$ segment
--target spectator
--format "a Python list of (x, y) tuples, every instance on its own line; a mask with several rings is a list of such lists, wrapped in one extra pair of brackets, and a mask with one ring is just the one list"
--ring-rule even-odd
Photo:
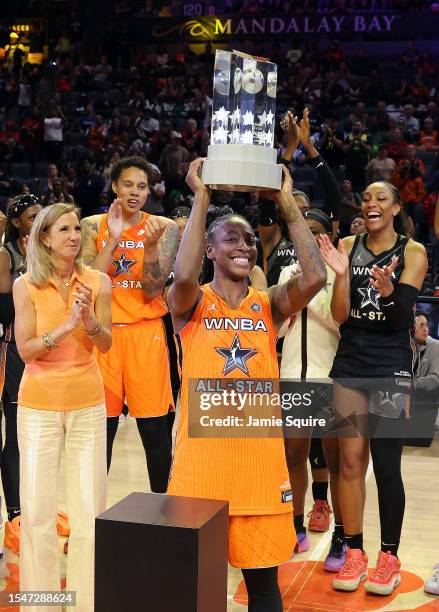
[(144, 211), (151, 214), (166, 216), (163, 203), (166, 192), (165, 183), (160, 173), (156, 171), (151, 171), (150, 188), (150, 192), (143, 208)]
[(155, 131), (156, 133), (159, 129), (159, 121), (152, 116), (152, 112), (150, 108), (145, 108), (142, 112), (141, 116), (136, 120), (136, 125), (137, 133), (141, 139), (147, 141)]
[(351, 181), (346, 179), (341, 183), (341, 192), (340, 221), (339, 229), (341, 237), (344, 237), (350, 234), (350, 230), (353, 217), (359, 213), (361, 213), (361, 197), (359, 193), (355, 193), (353, 190)]
[(320, 153), (332, 170), (337, 178), (340, 176), (340, 165), (344, 162), (343, 141), (343, 134), (337, 131), (337, 117), (333, 116), (321, 125), (317, 147)]
[(374, 130), (378, 133), (383, 135), (390, 130), (389, 116), (386, 110), (386, 102), (382, 100), (377, 103), (377, 110), (373, 118), (374, 118), (373, 124), (374, 126)]
[(92, 104), (87, 104), (85, 108), (84, 112), (79, 121), (80, 130), (84, 133), (88, 134), (93, 127), (95, 126), (96, 122), (96, 114), (94, 108)]
[(63, 142), (63, 128), (66, 123), (66, 118), (61, 109), (53, 100), (47, 109), (44, 120), (44, 134), (43, 138), (44, 142), (44, 151), (46, 160), (51, 161), (56, 160), (60, 154)]
[(418, 158), (416, 155), (416, 145), (409, 144), (406, 149), (405, 155), (404, 159), (399, 161), (399, 166), (404, 165), (405, 160), (409, 160), (417, 169), (422, 177), (424, 177), (426, 172), (425, 165), (422, 159)]
[(65, 186), (64, 180), (57, 176), (52, 183), (53, 187), (52, 191), (48, 192), (43, 199), (43, 205), (45, 206), (58, 203), (74, 204), (74, 199), (68, 192)]
[(126, 130), (122, 126), (121, 121), (119, 117), (114, 117), (111, 123), (108, 133), (108, 140), (110, 145), (118, 149), (123, 150), (127, 148), (128, 144), (128, 135)]
[(419, 149), (426, 151), (432, 151), (436, 152), (439, 150), (438, 141), (438, 132), (434, 128), (434, 123), (432, 117), (425, 117), (423, 124), (423, 130), (420, 131), (419, 138)]
[(93, 164), (92, 158), (86, 157), (81, 164), (78, 179), (73, 194), (76, 203), (81, 209), (83, 218), (98, 213), (100, 205), (100, 196), (105, 186), (105, 181), (103, 177), (95, 171)]
[(171, 143), (164, 148), (159, 160), (158, 165), (163, 176), (168, 190), (170, 192), (174, 189), (178, 189), (181, 187), (183, 178), (183, 173), (180, 165), (189, 161), (190, 155), (186, 148), (182, 146), (181, 142), (182, 136), (179, 132), (173, 131), (170, 133)]
[[(417, 310), (415, 314), (415, 327), (414, 338), (416, 345), (416, 352), (414, 372), (413, 387), (414, 391), (413, 398), (415, 410), (413, 414), (417, 415), (417, 409), (421, 409), (433, 411), (433, 424), (436, 419), (437, 409), (439, 404), (438, 400), (439, 380), (439, 341), (433, 338), (429, 334), (429, 318), (427, 313), (421, 310)], [(432, 430), (424, 432), (426, 437), (431, 437)]]
[(425, 195), (425, 185), (423, 179), (414, 163), (406, 160), (403, 165), (392, 173), (391, 181), (399, 190), (404, 208), (407, 214), (412, 218), (415, 228), (415, 235), (419, 241), (422, 227), (425, 222), (425, 217), (423, 212), (422, 205)]
[(202, 132), (198, 129), (196, 120), (192, 118), (188, 118), (187, 123), (186, 130), (182, 134), (182, 145), (190, 152), (197, 152), (197, 154), (200, 154), (202, 146)]
[(403, 113), (401, 117), (403, 121), (403, 127), (404, 133), (407, 138), (408, 142), (415, 142), (417, 140), (419, 133), (419, 121), (414, 115), (414, 108), (412, 104), (407, 104), (404, 106)]
[(47, 178), (41, 183), (40, 188), (40, 195), (45, 196), (49, 195), (53, 190), (53, 185), (54, 181), (58, 178), (59, 172), (57, 165), (54, 163), (49, 163), (47, 167)]
[(366, 180), (368, 184), (379, 181), (389, 181), (393, 172), (397, 167), (395, 162), (392, 158), (388, 157), (388, 151), (386, 145), (381, 145), (378, 150), (378, 157), (373, 159), (367, 164), (366, 171)]
[(94, 126), (89, 129), (87, 141), (87, 146), (91, 149), (95, 151), (99, 151), (103, 149), (105, 145), (107, 139), (108, 131), (108, 127), (101, 115), (97, 115)]
[(369, 138), (365, 131), (362, 123), (358, 121), (354, 123), (352, 130), (348, 135), (345, 140), (344, 150), (346, 159), (345, 163), (346, 169), (346, 178), (350, 180), (354, 191), (360, 192), (366, 187), (365, 179), (365, 175), (364, 171), (367, 164), (369, 152), (371, 147)]
[(387, 147), (389, 157), (393, 158), (397, 164), (400, 160), (405, 158), (406, 150), (408, 144), (403, 137), (402, 131), (398, 128), (393, 128), (390, 133), (385, 143)]
[(39, 112), (37, 108), (33, 106), (28, 117), (24, 118), (21, 124), (21, 139), (24, 151), (32, 163), (36, 161), (40, 152), (43, 138), (43, 123), (40, 118)]
[(367, 228), (366, 227), (366, 223), (364, 218), (362, 214), (358, 214), (353, 217), (350, 227), (350, 235), (355, 235), (363, 233), (365, 233)]

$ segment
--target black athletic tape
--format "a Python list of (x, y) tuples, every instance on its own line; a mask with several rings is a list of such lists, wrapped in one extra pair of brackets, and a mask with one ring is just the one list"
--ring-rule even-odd
[(399, 329), (406, 325), (419, 293), (418, 289), (408, 284), (400, 283), (396, 287), (392, 294), (384, 298), (380, 297), (380, 302), (387, 321), (392, 329)]
[(11, 293), (0, 293), (0, 323), (5, 326), (8, 325), (14, 321), (14, 315), (15, 317), (13, 298)]

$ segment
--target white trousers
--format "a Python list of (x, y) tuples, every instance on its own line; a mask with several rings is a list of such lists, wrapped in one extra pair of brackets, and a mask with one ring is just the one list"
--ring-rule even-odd
[[(107, 477), (106, 466), (106, 408), (102, 405), (71, 411), (49, 411), (18, 407), (17, 425), (20, 456), (20, 490), (21, 512), (20, 535), (20, 591), (46, 590), (51, 591), (60, 591), (59, 543), (56, 529), (57, 515), (57, 486), (61, 449), (65, 445), (65, 470), (68, 514), (70, 529), (67, 564), (67, 590), (76, 591), (76, 607), (66, 609), (75, 612), (94, 612), (94, 549), (95, 517), (105, 510)], [(61, 612), (61, 607), (39, 607), (23, 607), (24, 612)]]

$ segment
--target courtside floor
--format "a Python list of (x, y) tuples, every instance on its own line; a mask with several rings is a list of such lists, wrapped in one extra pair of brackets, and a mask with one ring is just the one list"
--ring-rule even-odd
[[(363, 588), (352, 594), (333, 592), (330, 585), (332, 576), (323, 571), (322, 562), (329, 545), (330, 534), (310, 534), (312, 546), (310, 551), (294, 558), (280, 569), (280, 583), (284, 601), (284, 610), (290, 612), (358, 612), (367, 611), (406, 612), (414, 610), (421, 612), (439, 612), (439, 597), (429, 596), (423, 592), (423, 581), (431, 573), (432, 567), (439, 559), (439, 437), (430, 448), (406, 448), (403, 457), (403, 473), (406, 489), (406, 513), (400, 552), (402, 564), (402, 583), (393, 596), (384, 598), (366, 595)], [(134, 419), (129, 417), (117, 433), (108, 485), (108, 506), (112, 505), (133, 491), (145, 491), (149, 490), (144, 454)], [(379, 526), (376, 491), (373, 473), (369, 467), (367, 485), (367, 498), (365, 518), (365, 547), (372, 567), (375, 563), (379, 545)], [(0, 590), (19, 591), (18, 558), (5, 548), (3, 558), (0, 562)], [(239, 571), (230, 567), (228, 589), (228, 612), (240, 612), (245, 610), (245, 592)], [(61, 509), (66, 509), (62, 465), (59, 491), (59, 504)], [(308, 494), (306, 512), (311, 508), (311, 499)], [(64, 540), (60, 537), (60, 552)], [(61, 553), (63, 567), (66, 560)], [(0, 606), (0, 610), (13, 609)], [(4, 502), (1, 508), (5, 517)], [(0, 533), (2, 541), (4, 528)]]

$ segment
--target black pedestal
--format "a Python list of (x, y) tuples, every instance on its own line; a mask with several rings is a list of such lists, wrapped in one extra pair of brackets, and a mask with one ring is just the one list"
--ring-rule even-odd
[(228, 506), (227, 502), (155, 494), (133, 493), (96, 518), (95, 577), (95, 612), (124, 612), (128, 610), (147, 612), (227, 612), (227, 568)]

